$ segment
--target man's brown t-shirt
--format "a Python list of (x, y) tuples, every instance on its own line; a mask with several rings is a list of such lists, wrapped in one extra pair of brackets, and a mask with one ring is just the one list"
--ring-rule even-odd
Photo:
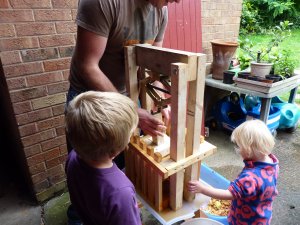
[[(145, 0), (79, 0), (78, 11), (76, 21), (78, 26), (104, 37), (108, 38), (106, 49), (99, 63), (99, 67), (121, 93), (125, 93), (125, 76), (124, 53), (124, 46), (140, 43), (147, 43), (152, 44), (155, 42), (162, 41), (167, 22), (167, 10), (166, 6), (161, 9), (155, 8)], [(70, 84), (76, 91), (80, 92), (89, 90), (84, 86), (83, 77), (79, 76), (75, 65), (71, 63)]]

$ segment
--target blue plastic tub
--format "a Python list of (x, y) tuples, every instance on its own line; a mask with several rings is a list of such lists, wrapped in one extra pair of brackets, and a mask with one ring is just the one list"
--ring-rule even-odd
[[(228, 189), (230, 183), (231, 182), (221, 175), (204, 164), (202, 162), (201, 167), (201, 171), (200, 176), (201, 180), (202, 180), (208, 184), (216, 188), (223, 189)], [(227, 218), (227, 216), (219, 216), (213, 215), (204, 211), (204, 212), (209, 219), (215, 220), (225, 225), (228, 225)]]

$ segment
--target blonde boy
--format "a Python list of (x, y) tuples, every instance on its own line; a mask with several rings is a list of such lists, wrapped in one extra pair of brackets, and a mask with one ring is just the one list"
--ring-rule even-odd
[(141, 223), (139, 212), (135, 196), (135, 190), (133, 185), (121, 170), (119, 170), (113, 160), (116, 156), (126, 148), (130, 138), (138, 123), (138, 117), (135, 105), (129, 98), (118, 93), (112, 92), (103, 92), (89, 91), (81, 94), (74, 98), (70, 103), (67, 109), (66, 116), (66, 131), (74, 148), (69, 155), (66, 164), (67, 181), (71, 200), (74, 207), (84, 224), (91, 225), (140, 225)]

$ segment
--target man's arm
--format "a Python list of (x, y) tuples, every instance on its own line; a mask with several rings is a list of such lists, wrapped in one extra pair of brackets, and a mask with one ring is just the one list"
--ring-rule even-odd
[(98, 35), (85, 29), (78, 26), (77, 36), (77, 40), (75, 52), (72, 61), (76, 66), (83, 81), (88, 88), (92, 90), (105, 91), (110, 91), (117, 92), (117, 90), (111, 82), (107, 77), (101, 70), (99, 67), (99, 62), (105, 50), (107, 42), (107, 38)]

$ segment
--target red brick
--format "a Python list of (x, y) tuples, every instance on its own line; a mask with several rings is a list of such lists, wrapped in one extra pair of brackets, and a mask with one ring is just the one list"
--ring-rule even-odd
[(65, 135), (65, 126), (61, 126), (61, 127), (56, 128), (56, 132), (58, 136)]
[(68, 153), (67, 145), (65, 144), (60, 146), (61, 154), (61, 155), (65, 155), (66, 158), (67, 156), (67, 151)]
[(75, 39), (73, 34), (59, 34), (61, 35), (43, 36), (39, 37), (40, 46), (43, 47), (64, 46), (65, 45), (74, 45), (75, 43)]
[(44, 152), (44, 156), (46, 160), (48, 160), (59, 157), (60, 155), (60, 151), (59, 147), (57, 147), (55, 148)]
[(55, 34), (55, 28), (54, 23), (20, 23), (15, 25), (17, 35), (20, 37), (23, 36), (31, 36), (40, 35)]
[(46, 170), (46, 166), (44, 162), (40, 163), (39, 163), (30, 167), (29, 168), (30, 173), (33, 175), (43, 172), (47, 171)]
[(67, 92), (69, 88), (69, 82), (65, 81), (67, 82), (62, 82), (55, 84), (47, 85), (49, 95), (50, 94), (60, 93), (63, 92)]
[(46, 172), (42, 172), (31, 176), (32, 180), (32, 181), (35, 185), (35, 183), (41, 183), (39, 182), (43, 181), (48, 178), (48, 174)]
[(76, 21), (74, 20), (76, 19), (78, 10), (76, 9), (72, 9), (72, 20)]
[(17, 115), (23, 113), (32, 111), (32, 107), (30, 101), (25, 101), (27, 102), (15, 103), (13, 105), (14, 113)]
[(76, 33), (77, 31), (77, 26), (75, 22), (73, 21), (62, 21), (54, 23), (56, 24), (56, 30), (58, 34), (71, 33)]
[(58, 10), (50, 9), (48, 10), (35, 10), (34, 13), (36, 22), (37, 21), (59, 21), (68, 20), (72, 20), (72, 17), (71, 10), (64, 9), (62, 10)]
[(51, 108), (44, 108), (46, 109), (36, 110), (25, 114), (17, 115), (16, 118), (19, 126), (20, 125), (21, 125), (34, 122), (37, 121), (49, 118), (49, 117), (53, 116)]
[(37, 75), (29, 76), (26, 77), (27, 83), (29, 87), (33, 86), (37, 86), (45, 84), (47, 84), (55, 82), (62, 81), (63, 79), (63, 77), (61, 73), (59, 72), (54, 72), (52, 73), (46, 73)]
[(62, 182), (60, 181), (64, 181), (66, 180), (66, 176), (65, 173), (60, 173), (62, 174), (58, 174), (54, 176), (49, 177), (51, 183), (56, 184)]
[(13, 25), (14, 24), (0, 24), (0, 38), (10, 37), (14, 37), (15, 35), (15, 31)]
[(53, 114), (54, 116), (64, 114), (65, 108), (65, 104), (62, 104), (58, 105), (52, 107)]
[(30, 147), (24, 148), (25, 156), (28, 157), (35, 155), (41, 152), (41, 145), (39, 144), (31, 146)]
[(71, 70), (64, 70), (63, 73), (64, 80), (68, 80), (69, 79), (70, 71)]
[(23, 137), (33, 134), (37, 132), (37, 128), (35, 123), (31, 123), (33, 124), (22, 125), (24, 126), (19, 126), (19, 131), (21, 136)]
[(24, 9), (25, 8), (35, 9), (38, 8), (51, 8), (51, 0), (29, 0), (31, 1), (25, 0), (10, 0), (11, 6), (14, 8)]
[(32, 135), (24, 137), (21, 138), (22, 142), (24, 147), (27, 147), (41, 142), (52, 138), (55, 136), (55, 131), (51, 130), (47, 130), (49, 131), (46, 131)]
[(21, 90), (11, 92), (10, 94), (11, 100), (13, 103), (16, 102), (26, 101), (27, 100), (36, 98), (46, 96), (47, 94), (46, 88), (43, 86), (39, 87), (35, 87)]
[(43, 191), (50, 187), (50, 183), (49, 183), (48, 179), (47, 179), (43, 181), (35, 184), (33, 184), (34, 189), (36, 193), (42, 192)]
[(61, 159), (61, 157), (56, 157), (58, 158), (52, 158), (54, 159), (48, 160), (46, 161), (46, 165), (48, 169), (58, 165), (62, 164)]
[(9, 90), (14, 90), (19, 89), (26, 88), (26, 81), (24, 77), (20, 77), (18, 78), (14, 78), (8, 79), (6, 80)]
[(25, 50), (21, 51), (21, 55), (24, 62), (40, 61), (45, 60), (53, 59), (58, 58), (58, 49), (56, 48), (45, 48), (41, 49), (35, 49)]
[(43, 132), (40, 132), (42, 141), (43, 141), (53, 138), (57, 136), (56, 134), (56, 130), (54, 129), (49, 129), (51, 130), (47, 130)]
[(75, 46), (68, 46), (66, 47), (59, 47), (60, 56), (64, 58), (65, 57), (71, 57), (73, 55), (74, 47)]
[(45, 151), (49, 149), (57, 147), (66, 143), (66, 139), (65, 136), (61, 136), (57, 137), (53, 139), (43, 142), (42, 143), (42, 150)]
[(9, 8), (9, 4), (8, 0), (0, 0), (0, 7), (1, 9), (8, 8)]
[(0, 54), (3, 66), (4, 65), (9, 65), (19, 63), (21, 62), (21, 58), (19, 52), (20, 51), (7, 51), (5, 52), (1, 52)]
[(34, 156), (27, 158), (27, 163), (29, 167), (36, 165), (40, 163), (44, 162), (44, 156), (41, 152), (41, 154), (34, 155)]
[(77, 8), (78, 2), (78, 0), (52, 0), (53, 9), (54, 8), (67, 8), (65, 9), (73, 8)]
[(32, 135), (22, 138), (21, 139), (24, 147), (27, 147), (41, 142), (42, 140), (41, 141), (41, 136), (38, 132), (37, 134)]
[(23, 22), (27, 22), (34, 21), (34, 19), (33, 15), (32, 10), (4, 10), (0, 11), (0, 23), (6, 23)]
[(64, 59), (51, 60), (42, 62), (44, 63), (44, 67), (45, 71), (54, 71), (66, 69), (70, 67), (70, 65), (71, 59), (69, 58), (62, 58)]
[(22, 76), (26, 75), (39, 73), (43, 72), (43, 66), (41, 62), (35, 62), (31, 63), (24, 63), (16, 65), (6, 66), (5, 65), (4, 70), (7, 78), (8, 77)]
[[(0, 51), (10, 51), (15, 50), (28, 49), (35, 48), (39, 47), (39, 45), (37, 37), (24, 37), (22, 38), (18, 38), (2, 39), (0, 43)], [(0, 12), (1, 14), (1, 10)], [(0, 17), (1, 19), (1, 15)]]
[(46, 130), (52, 128), (58, 127), (64, 125), (64, 117), (63, 115), (61, 116), (55, 117), (45, 120), (41, 121), (37, 123), (37, 126), (40, 131)]

